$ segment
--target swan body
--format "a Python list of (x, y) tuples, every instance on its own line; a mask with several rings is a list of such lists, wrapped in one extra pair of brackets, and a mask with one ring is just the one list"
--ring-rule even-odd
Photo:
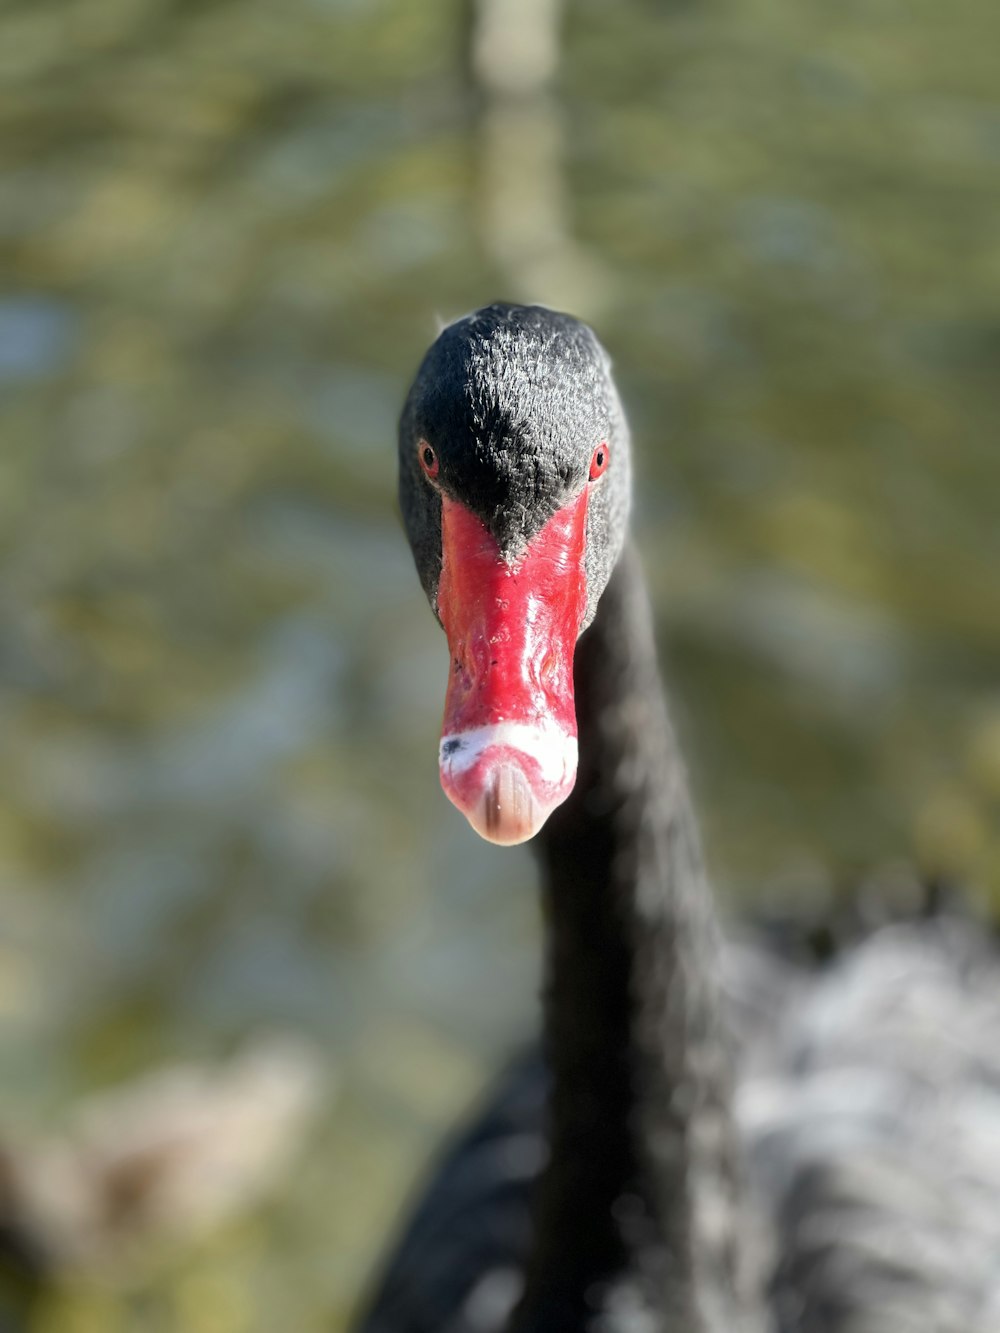
[[(946, 920), (885, 927), (818, 977), (751, 946), (726, 951), (723, 975), (735, 1015), (747, 1021), (749, 1044), (742, 1052), (736, 1098), (736, 1121), (749, 1169), (757, 1238), (767, 1253), (762, 1269), (770, 1328), (777, 1333), (994, 1333), (1000, 1326), (1000, 1070), (995, 1036), (1000, 1029), (1000, 976), (992, 953), (964, 921)], [(504, 1074), (485, 1109), (443, 1155), (383, 1274), (363, 1327), (366, 1333), (498, 1333), (516, 1305), (532, 1243), (532, 1196), (546, 1153), (545, 1109), (548, 1081), (541, 1050), (533, 1045)]]
[[(817, 979), (750, 948), (722, 948), (682, 765), (663, 698), (641, 569), (627, 539), (630, 443), (605, 352), (586, 325), (542, 308), (496, 305), (447, 327), (427, 355), (408, 397), (400, 425), (400, 502), (421, 579), (448, 637), (452, 663), (442, 742), (442, 786), (479, 832), (501, 843), (533, 836), (540, 863), (547, 944), (543, 1044), (512, 1067), (485, 1113), (448, 1153), (381, 1278), (361, 1324), (362, 1333), (836, 1333), (980, 1333), (1000, 1328), (1000, 985), (992, 955), (958, 924), (884, 931)], [(551, 728), (559, 730), (563, 767), (552, 777)]]

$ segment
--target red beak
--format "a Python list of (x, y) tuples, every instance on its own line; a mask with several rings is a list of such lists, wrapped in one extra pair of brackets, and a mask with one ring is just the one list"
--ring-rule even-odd
[(440, 748), (440, 774), (444, 791), (482, 837), (505, 846), (529, 839), (573, 789), (577, 763), (577, 734), (573, 688), (573, 654), (586, 606), (584, 556), (587, 491), (554, 515), (516, 558), (507, 562), (484, 524), (459, 502), (442, 497), (442, 567), (438, 592), (438, 613), (447, 634), (452, 659)]

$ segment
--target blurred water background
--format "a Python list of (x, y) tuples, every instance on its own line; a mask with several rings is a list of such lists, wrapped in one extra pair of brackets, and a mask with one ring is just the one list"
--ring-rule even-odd
[(445, 644), (420, 593), (394, 510), (394, 423), (408, 379), (438, 321), (497, 298), (537, 299), (591, 319), (611, 351), (638, 445), (637, 526), (656, 597), (664, 652), (716, 879), (731, 911), (821, 901), (872, 876), (941, 875), (1000, 906), (1000, 447), (1000, 10), (989, 1), (631, 0), (485, 6), (478, 15), (456, 0), (7, 0), (0, 9), (0, 545), (0, 1134), (16, 1146), (60, 1129), (82, 1097), (175, 1060), (220, 1059), (256, 1032), (285, 1031), (313, 1041), (332, 1083), (318, 1121), (266, 1202), (207, 1236), (68, 1274), (31, 1325), (45, 1333), (340, 1329), (428, 1147), (535, 1021), (537, 934), (531, 856), (482, 845), (438, 792), (435, 742), (445, 681)]

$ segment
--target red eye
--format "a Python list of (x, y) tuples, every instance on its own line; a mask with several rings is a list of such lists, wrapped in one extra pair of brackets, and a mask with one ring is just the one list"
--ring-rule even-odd
[(602, 442), (595, 450), (590, 464), (589, 477), (592, 482), (597, 479), (605, 472), (609, 459), (609, 449), (606, 442)]
[(421, 441), (418, 445), (418, 458), (422, 469), (429, 478), (435, 478), (439, 471), (439, 460), (434, 449), (425, 441)]

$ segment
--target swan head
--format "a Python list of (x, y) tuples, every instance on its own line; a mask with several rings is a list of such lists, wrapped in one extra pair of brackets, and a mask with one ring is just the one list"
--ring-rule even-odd
[(406, 400), (399, 430), (399, 489), (402, 514), (423, 588), (448, 638), (451, 660), (440, 751), (441, 786), (480, 835), (495, 843), (510, 844), (530, 839), (571, 791), (576, 777), (577, 733), (573, 687), (573, 656), (578, 637), (590, 623), (625, 540), (629, 492), (629, 438), (606, 353), (591, 330), (575, 318), (540, 307), (488, 306), (446, 327), (428, 350)]

